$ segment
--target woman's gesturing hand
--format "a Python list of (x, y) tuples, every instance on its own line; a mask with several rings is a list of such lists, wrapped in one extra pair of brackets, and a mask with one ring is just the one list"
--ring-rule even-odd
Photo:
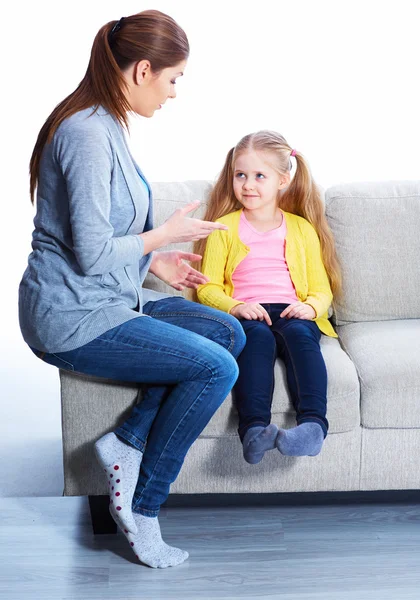
[(262, 321), (265, 320), (268, 325), (271, 326), (272, 322), (268, 313), (264, 307), (257, 303), (243, 303), (235, 306), (230, 310), (230, 314), (234, 316), (239, 319), (243, 318), (249, 320), (258, 320)]
[(192, 218), (187, 215), (199, 206), (200, 202), (196, 201), (176, 210), (162, 226), (168, 243), (176, 243), (194, 241), (208, 237), (213, 231), (218, 229), (227, 230), (228, 227), (219, 223)]
[(155, 252), (150, 267), (150, 272), (177, 290), (181, 291), (185, 288), (191, 288), (196, 289), (199, 285), (210, 281), (207, 277), (189, 265), (184, 261), (197, 262), (203, 258), (199, 255), (175, 250), (171, 251)]

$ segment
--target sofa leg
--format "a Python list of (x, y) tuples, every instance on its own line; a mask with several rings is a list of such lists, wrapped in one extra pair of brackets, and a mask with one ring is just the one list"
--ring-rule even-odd
[(117, 526), (109, 512), (109, 496), (107, 495), (94, 496), (88, 495), (92, 525), (94, 534), (115, 534), (117, 531)]

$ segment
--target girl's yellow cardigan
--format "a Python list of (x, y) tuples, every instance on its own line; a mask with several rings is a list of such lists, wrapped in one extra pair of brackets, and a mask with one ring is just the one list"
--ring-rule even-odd
[[(332, 337), (338, 337), (328, 319), (328, 309), (332, 301), (332, 294), (327, 274), (322, 259), (319, 238), (313, 226), (305, 219), (299, 216), (283, 211), (286, 221), (287, 231), (285, 249), (286, 260), (294, 287), (299, 300), (312, 306), (316, 313), (315, 321), (321, 331), (325, 334)], [(215, 230), (208, 238), (202, 264), (202, 271), (211, 281), (198, 287), (197, 294), (200, 302), (228, 313), (235, 306), (244, 302), (233, 299), (234, 286), (232, 280), (232, 276), (239, 263), (243, 260), (250, 250), (239, 238), (239, 221), (242, 209), (224, 216), (216, 221), (228, 226), (229, 230)]]

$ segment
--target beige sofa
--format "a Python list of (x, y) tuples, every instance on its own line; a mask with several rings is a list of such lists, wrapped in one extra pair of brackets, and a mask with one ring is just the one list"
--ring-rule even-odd
[[(249, 465), (242, 458), (240, 443), (236, 434), (237, 419), (229, 396), (190, 450), (180, 474), (171, 490), (171, 494), (334, 491), (420, 489), (420, 181), (351, 184), (336, 186), (325, 192), (325, 208), (342, 266), (344, 283), (344, 300), (334, 306), (333, 322), (339, 335), (339, 340), (322, 336), (321, 345), (328, 372), (328, 415), (330, 430), (321, 454), (316, 457), (287, 458), (272, 450), (259, 465)], [(111, 526), (106, 509), (106, 482), (94, 458), (93, 441), (116, 426), (139, 399), (138, 386), (91, 378), (60, 371), (61, 385), (65, 485), (64, 495), (89, 495), (95, 532), (108, 531)], [(158, 183), (153, 185), (156, 225), (160, 224), (178, 207), (197, 199), (204, 202), (195, 215), (202, 216), (211, 184), (207, 182), (192, 181), (181, 183)], [(272, 420), (280, 427), (290, 427), (296, 422), (286, 388), (284, 366), (277, 361)], [(166, 287), (151, 275), (145, 285), (162, 291)]]

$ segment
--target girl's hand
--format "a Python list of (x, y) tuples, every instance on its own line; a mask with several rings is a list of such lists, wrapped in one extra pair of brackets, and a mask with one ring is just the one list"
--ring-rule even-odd
[(202, 258), (200, 255), (174, 250), (173, 251), (155, 252), (149, 270), (160, 279), (171, 286), (175, 289), (181, 291), (186, 288), (191, 288), (195, 289), (200, 285), (209, 281), (209, 279), (184, 261), (198, 262)]
[(280, 315), (280, 317), (284, 318), (294, 318), (306, 320), (312, 320), (316, 317), (316, 313), (313, 307), (307, 304), (300, 302), (295, 302), (287, 307)]
[(246, 303), (237, 305), (230, 310), (230, 314), (234, 316), (239, 319), (243, 318), (249, 320), (258, 320), (262, 321), (265, 320), (268, 325), (271, 326), (272, 322), (268, 313), (263, 306), (257, 303)]
[(199, 206), (200, 202), (196, 202), (189, 204), (182, 208), (176, 210), (161, 227), (164, 233), (166, 239), (166, 243), (176, 243), (194, 241), (208, 237), (214, 230), (221, 229), (226, 230), (229, 228), (222, 224), (209, 221), (205, 221), (193, 218), (187, 217), (188, 213), (194, 210)]

